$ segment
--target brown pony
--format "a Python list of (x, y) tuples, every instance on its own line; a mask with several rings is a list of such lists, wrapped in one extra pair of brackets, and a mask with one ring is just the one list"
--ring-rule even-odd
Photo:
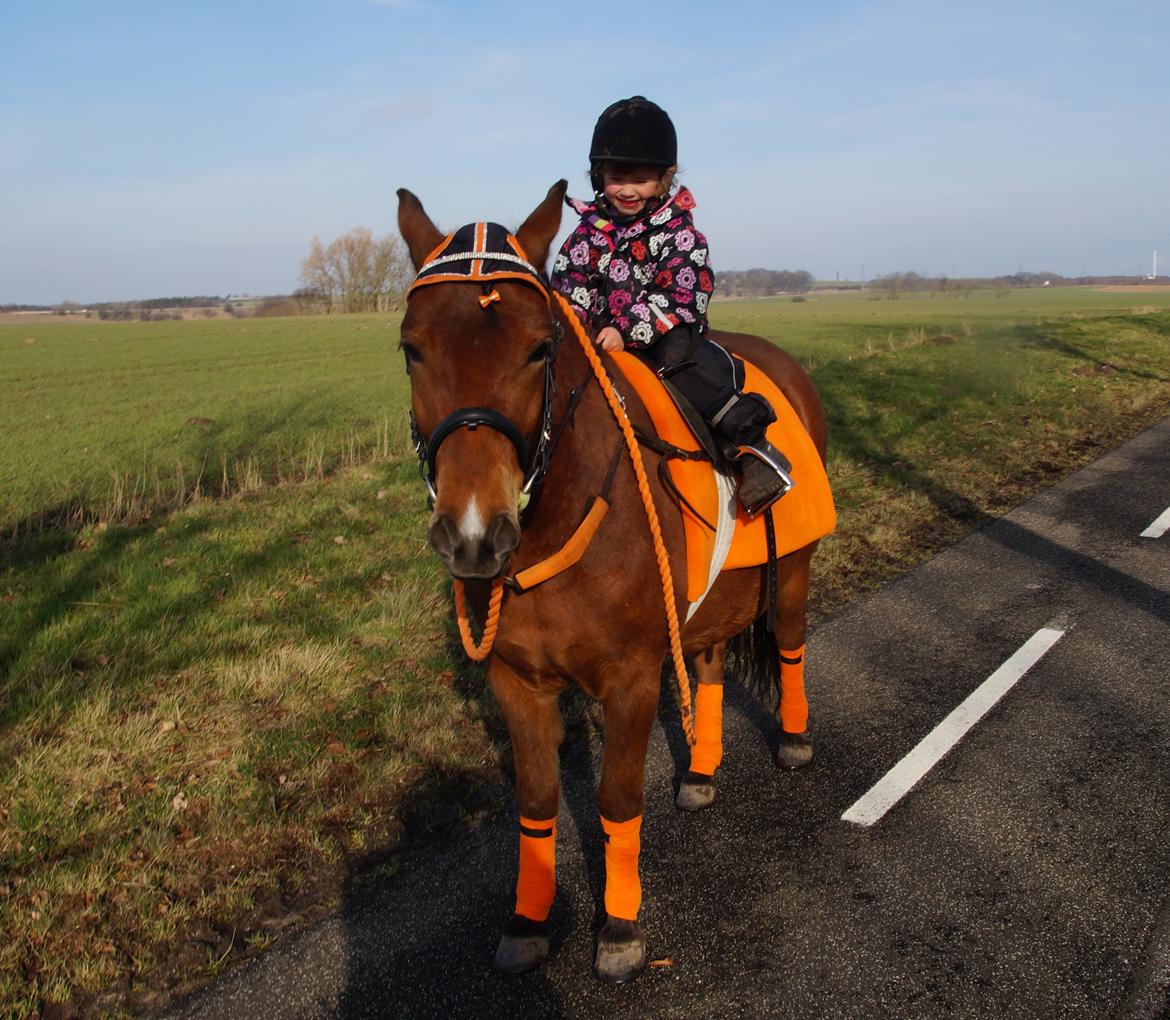
[[(400, 333), (412, 390), (412, 414), (434, 506), (428, 537), (482, 620), (493, 580), (553, 557), (574, 533), (593, 499), (606, 490), (611, 508), (579, 561), (535, 588), (505, 594), (486, 675), (511, 735), (520, 813), (520, 853), (515, 916), (506, 924), (496, 957), (497, 967), (516, 973), (537, 968), (549, 952), (548, 916), (555, 890), (554, 861), (559, 794), (558, 749), (563, 734), (557, 699), (573, 683), (603, 705), (605, 737), (598, 808), (606, 838), (606, 922), (598, 938), (595, 969), (606, 980), (631, 979), (646, 965), (645, 935), (637, 921), (640, 888), (637, 868), (646, 748), (656, 712), (669, 628), (646, 513), (613, 416), (557, 301), (550, 301), (541, 270), (560, 222), (566, 181), (559, 181), (515, 233), (514, 260), (538, 268), (525, 280), (522, 270), (479, 285), (449, 277), (413, 289)], [(763, 567), (725, 571), (683, 630), (681, 640), (698, 676), (695, 723), (699, 738), (678, 794), (678, 807), (694, 811), (713, 802), (720, 743), (721, 697), (728, 643), (753, 629), (759, 639), (768, 601)], [(802, 676), (811, 544), (778, 560), (776, 626), (764, 637), (780, 698), (782, 733), (776, 764), (792, 768), (811, 761)], [(759, 366), (785, 393), (824, 459), (827, 433), (820, 401), (807, 375), (793, 359), (760, 337), (714, 332), (717, 342)], [(398, 222), (416, 268), (429, 269), (447, 239), (432, 223), (415, 194), (399, 190)], [(647, 449), (647, 468), (674, 578), (686, 576), (680, 511), (654, 475), (657, 455)], [(629, 419), (649, 430), (647, 415), (634, 394), (624, 392)], [(685, 614), (684, 591), (676, 610)]]

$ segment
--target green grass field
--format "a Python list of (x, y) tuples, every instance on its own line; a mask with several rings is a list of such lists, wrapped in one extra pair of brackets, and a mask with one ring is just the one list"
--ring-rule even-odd
[(195, 493), (222, 494), (255, 488), (263, 481), (316, 477), (340, 465), (403, 452), (407, 436), (404, 414), (407, 387), (396, 350), (398, 320), (384, 316), (201, 321), (154, 323), (53, 322), (31, 326), (0, 326), (0, 420), (6, 439), (0, 458), (0, 527), (9, 532), (67, 514), (77, 518), (132, 519), (148, 509), (180, 505)]
[[(180, 506), (194, 494), (217, 495), (252, 489), (267, 481), (316, 477), (337, 467), (406, 451), (405, 380), (396, 350), (398, 320), (394, 315), (147, 323), (108, 323), (86, 320), (0, 327), (0, 426), (6, 439), (0, 454), (0, 533), (12, 533), (62, 518), (133, 520), (154, 509)], [(718, 328), (756, 333), (781, 344), (814, 370), (829, 362), (919, 342), (939, 334), (976, 339), (1055, 317), (1096, 316), (1170, 308), (1170, 292), (1108, 291), (1073, 288), (939, 297), (905, 296), (892, 301), (860, 292), (818, 293), (799, 303), (785, 298), (715, 303), (711, 317)]]
[[(405, 431), (406, 390), (391, 317), (0, 326), (0, 479), (0, 1015), (31, 1016), (54, 1002), (117, 1011), (148, 1008), (268, 944), (295, 919), (327, 910), (354, 876), (395, 867), (394, 849), (492, 809), (506, 794), (507, 745), (480, 673), (455, 651), (447, 580), (425, 544), (425, 503)], [(841, 522), (815, 558), (814, 604), (821, 613), (908, 566), (1067, 471), (1170, 412), (1170, 293), (1076, 291), (872, 301), (857, 293), (715, 304), (715, 325), (760, 333), (782, 343), (811, 368), (831, 419), (830, 466)]]

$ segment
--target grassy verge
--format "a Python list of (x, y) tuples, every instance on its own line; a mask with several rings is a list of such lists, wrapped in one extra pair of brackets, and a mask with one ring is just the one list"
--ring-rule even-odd
[(92, 521), (132, 522), (159, 511), (176, 509), (195, 499), (255, 490), (266, 483), (320, 478), (339, 467), (403, 453), (407, 443), (405, 420), (406, 381), (392, 347), (397, 341), (398, 315), (143, 323), (40, 323), (0, 329), (0, 427), (6, 439), (0, 454), (0, 534), (16, 537), (54, 526)]
[(0, 1004), (17, 1015), (32, 1015), (42, 1002), (67, 1002), (77, 991), (149, 992), (138, 980), (180, 948), (190, 977), (206, 976), (235, 951), (263, 944), (293, 911), (313, 907), (324, 873), (337, 889), (345, 864), (396, 840), (420, 803), (428, 823), (466, 811), (475, 788), (493, 780), (497, 752), (480, 721), (476, 694), (457, 680), (445, 637), (446, 590), (422, 544), (424, 521), (413, 470), (393, 464), (195, 507), (138, 527), (104, 526), (42, 536), (7, 562), (0, 585), (5, 680), (0, 738), (0, 931)]
[[(142, 1008), (268, 944), (296, 917), (327, 907), (355, 870), (394, 866), (394, 849), (434, 828), (491, 809), (501, 796), (506, 746), (478, 673), (453, 655), (446, 583), (425, 547), (422, 496), (410, 458), (393, 456), (125, 523), (26, 532), (0, 546), (0, 1012), (15, 1015)], [(821, 613), (905, 568), (985, 518), (1170, 411), (1170, 313), (1162, 311), (1044, 321), (992, 319), (964, 331), (943, 308), (939, 320), (891, 319), (850, 339), (848, 321), (819, 322), (801, 304), (798, 318), (768, 318), (762, 327), (810, 360), (832, 422), (832, 473), (842, 521), (817, 557), (814, 593)], [(746, 304), (734, 314), (763, 315)]]

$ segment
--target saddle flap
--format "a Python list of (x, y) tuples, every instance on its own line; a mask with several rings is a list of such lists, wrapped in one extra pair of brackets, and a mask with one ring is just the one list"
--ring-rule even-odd
[[(759, 393), (770, 402), (778, 420), (767, 428), (767, 439), (791, 460), (794, 488), (764, 513), (750, 519), (738, 506), (734, 536), (722, 569), (757, 566), (768, 561), (765, 514), (770, 513), (775, 524), (778, 556), (784, 556), (834, 531), (836, 514), (825, 468), (813, 443), (796, 412), (781, 391), (760, 369), (745, 359), (746, 380), (743, 391)], [(716, 534), (710, 523), (718, 520), (720, 502), (713, 465), (705, 460), (671, 459), (667, 468), (675, 486), (686, 499), (681, 506), (687, 551), (687, 599), (693, 603), (701, 599), (708, 588)], [(611, 355), (625, 379), (645, 405), (659, 438), (688, 452), (703, 449), (658, 375), (644, 362), (630, 352), (616, 352)]]

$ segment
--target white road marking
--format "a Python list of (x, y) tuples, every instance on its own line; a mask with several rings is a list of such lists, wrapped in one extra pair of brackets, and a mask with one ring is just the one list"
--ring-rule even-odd
[(1038, 631), (924, 738), (876, 784), (842, 815), (842, 820), (868, 827), (877, 822), (973, 727), (1064, 634), (1063, 630), (1044, 628)]
[(1157, 518), (1142, 532), (1140, 537), (1159, 538), (1167, 532), (1170, 528), (1170, 507)]

